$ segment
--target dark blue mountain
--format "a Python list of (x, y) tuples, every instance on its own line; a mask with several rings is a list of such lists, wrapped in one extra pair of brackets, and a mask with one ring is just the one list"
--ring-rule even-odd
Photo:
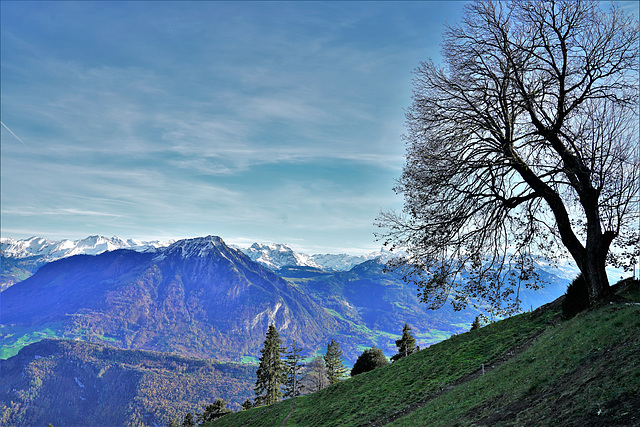
[[(255, 263), (239, 251), (229, 247), (218, 237), (182, 240), (156, 253), (142, 253), (126, 250), (108, 252), (95, 256), (82, 255), (59, 260), (46, 265), (25, 281), (16, 284), (0, 294), (1, 321), (7, 331), (21, 328), (35, 331), (46, 326), (55, 331), (55, 336), (109, 343), (117, 347), (177, 352), (184, 355), (232, 360), (258, 355), (268, 325), (273, 322), (283, 334), (312, 348), (321, 345), (339, 325), (326, 311), (297, 288), (270, 271)], [(10, 345), (17, 336), (3, 335), (3, 345)]]

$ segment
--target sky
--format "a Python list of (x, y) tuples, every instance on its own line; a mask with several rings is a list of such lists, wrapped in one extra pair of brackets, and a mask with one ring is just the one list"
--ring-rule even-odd
[(411, 73), (420, 61), (439, 54), (442, 26), (461, 17), (462, 2), (1, 2), (1, 168), (2, 237), (82, 238), (94, 234), (149, 240), (218, 235), (229, 243), (280, 242), (310, 252), (365, 252), (381, 248), (374, 238), (374, 221), (380, 210), (401, 209), (403, 199), (393, 192), (394, 180), (400, 176), (403, 160), (404, 109), (411, 101)]
[(379, 249), (374, 223), (381, 210), (401, 210), (403, 198), (392, 191), (403, 167), (404, 109), (410, 105), (412, 70), (429, 57), (439, 62), (442, 29), (461, 20), (464, 1), (386, 2), (168, 2), (36, 2), (1, 1), (1, 205), (0, 230), (2, 237), (26, 238), (33, 236), (78, 239), (95, 234), (145, 240), (161, 240), (217, 235), (232, 244), (279, 242), (306, 253), (363, 253)]

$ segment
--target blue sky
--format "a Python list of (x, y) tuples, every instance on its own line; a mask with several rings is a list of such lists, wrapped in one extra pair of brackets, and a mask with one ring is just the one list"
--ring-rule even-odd
[(281, 242), (305, 252), (366, 252), (380, 247), (373, 237), (375, 218), (380, 210), (401, 209), (402, 199), (391, 191), (403, 165), (404, 108), (411, 103), (411, 71), (425, 58), (438, 59), (443, 25), (461, 19), (464, 2), (1, 2), (1, 192), (3, 237), (81, 238), (93, 234), (148, 240), (218, 235), (230, 243)]

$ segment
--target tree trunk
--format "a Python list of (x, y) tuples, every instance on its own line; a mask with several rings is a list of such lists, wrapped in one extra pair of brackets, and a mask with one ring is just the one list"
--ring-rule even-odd
[(589, 294), (589, 304), (593, 305), (609, 296), (610, 292), (610, 287), (606, 269), (606, 259), (611, 243), (615, 237), (614, 233), (609, 231), (602, 233), (598, 223), (592, 227), (588, 227), (588, 232), (587, 243), (582, 262), (576, 259), (579, 267), (585, 279)]
[(604, 259), (601, 260), (597, 259), (588, 259), (581, 271), (585, 279), (589, 295), (589, 304), (592, 306), (607, 297), (610, 292), (610, 288), (606, 271)]

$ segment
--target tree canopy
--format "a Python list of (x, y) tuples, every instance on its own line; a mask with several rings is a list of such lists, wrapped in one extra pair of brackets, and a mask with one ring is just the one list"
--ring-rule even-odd
[(232, 412), (231, 410), (226, 407), (227, 403), (224, 399), (217, 398), (213, 404), (207, 405), (203, 413), (197, 415), (197, 419), (199, 424), (213, 421)]
[(640, 174), (638, 144), (638, 21), (615, 5), (605, 13), (597, 1), (478, 1), (468, 4), (461, 24), (447, 27), (442, 44), (443, 65), (424, 61), (415, 71), (413, 101), (406, 113), (406, 163), (395, 190), (405, 196), (403, 213), (387, 212), (380, 215), (378, 224), (387, 230), (378, 235), (393, 248), (401, 248), (405, 254), (389, 264), (419, 286), (419, 297), (431, 308), (439, 308), (449, 299), (459, 309), (472, 300), (488, 302), (495, 308), (508, 311), (517, 309), (522, 286), (536, 288), (540, 283), (535, 273), (536, 257), (571, 256), (586, 280), (591, 304), (609, 296), (606, 263), (630, 267), (638, 254), (638, 191)]
[(362, 354), (358, 357), (351, 371), (351, 376), (354, 376), (364, 372), (367, 372), (386, 365), (389, 363), (381, 348), (374, 347), (364, 350)]
[(310, 361), (306, 365), (304, 380), (304, 387), (307, 392), (312, 393), (322, 390), (329, 385), (326, 370), (326, 365), (322, 356), (316, 356)]

